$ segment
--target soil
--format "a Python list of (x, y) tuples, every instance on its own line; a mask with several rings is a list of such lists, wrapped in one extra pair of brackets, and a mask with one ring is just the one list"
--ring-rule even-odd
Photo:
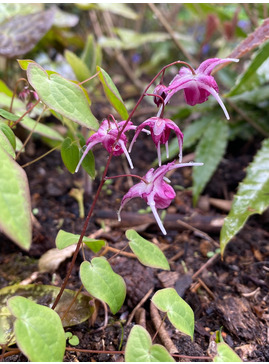
[[(174, 287), (178, 293), (194, 310), (195, 318), (194, 342), (173, 327), (166, 318), (164, 325), (166, 334), (172, 341), (179, 355), (178, 361), (205, 361), (209, 354), (208, 350), (212, 335), (221, 328), (224, 341), (245, 361), (269, 362), (269, 289), (269, 248), (268, 211), (261, 216), (253, 215), (228, 246), (223, 261), (217, 252), (220, 226), (211, 222), (218, 219), (222, 221), (227, 213), (211, 205), (209, 198), (231, 199), (244, 175), (244, 169), (252, 159), (259, 145), (259, 141), (247, 144), (230, 143), (227, 153), (203, 194), (203, 198), (195, 209), (192, 204), (191, 192), (187, 188), (191, 186), (191, 170), (187, 168), (178, 170), (170, 177), (173, 186), (180, 185), (185, 189), (178, 189), (176, 198), (167, 210), (165, 226), (169, 230), (168, 235), (163, 237), (150, 213), (138, 214), (138, 209), (145, 209), (145, 203), (138, 199), (128, 203), (122, 215), (122, 223), (118, 223), (116, 213), (123, 195), (129, 187), (127, 178), (119, 178), (104, 187), (93, 217), (87, 228), (87, 235), (95, 233), (102, 227), (106, 227), (98, 236), (105, 239), (110, 247), (121, 249), (126, 246), (125, 229), (134, 228), (145, 238), (158, 243), (169, 261), (171, 270), (165, 271), (145, 267), (132, 257), (120, 254), (109, 260), (114, 270), (123, 276), (127, 286), (127, 297), (119, 313), (113, 315), (108, 310), (108, 323), (104, 329), (105, 312), (102, 305), (97, 305), (93, 317), (81, 324), (67, 328), (81, 340), (74, 350), (78, 349), (119, 351), (124, 349), (129, 332), (134, 324), (144, 325), (153, 336), (156, 330), (154, 326), (156, 313), (150, 305), (150, 299), (157, 290), (166, 287)], [(55, 238), (59, 228), (79, 235), (85, 219), (79, 217), (78, 203), (70, 194), (71, 189), (84, 187), (85, 177), (82, 171), (72, 176), (62, 164), (60, 152), (56, 151), (25, 169), (29, 179), (34, 217), (33, 243), (29, 252), (24, 252), (1, 234), (0, 280), (1, 288), (28, 278), (37, 270), (38, 259), (47, 251), (55, 247)], [(156, 156), (149, 140), (144, 143), (138, 140), (136, 144), (135, 167), (133, 173), (143, 175)], [(124, 354), (90, 353), (67, 350), (64, 358), (64, 362), (73, 361), (124, 361)], [(71, 258), (67, 258), (53, 273), (39, 273), (30, 283), (43, 284), (55, 284), (60, 286), (70, 265)], [(108, 155), (102, 148), (97, 146), (95, 150), (97, 176), (90, 187), (93, 192), (83, 194), (86, 214), (89, 210), (99, 181), (101, 169)], [(47, 147), (38, 138), (28, 146), (26, 151), (19, 163), (24, 164), (47, 151)], [(79, 254), (67, 287), (75, 290), (80, 287), (79, 266), (84, 258)], [(108, 175), (125, 174), (125, 160), (118, 157), (113, 159)], [(130, 322), (127, 321), (135, 307), (148, 294), (147, 298)], [(5, 361), (26, 361), (25, 357), (21, 354), (6, 357)], [(163, 344), (164, 338), (158, 335), (155, 342)], [(115, 253), (109, 251), (105, 257), (112, 257)], [(87, 259), (94, 256), (87, 251)], [(179, 219), (190, 225), (179, 223)], [(124, 252), (132, 252), (127, 247)]]

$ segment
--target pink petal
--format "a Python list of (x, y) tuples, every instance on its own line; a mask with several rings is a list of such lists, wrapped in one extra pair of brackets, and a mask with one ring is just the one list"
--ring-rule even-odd
[(224, 63), (233, 62), (237, 62), (240, 60), (238, 59), (228, 58), (224, 59), (216, 58), (211, 58), (213, 59), (208, 59), (201, 63), (197, 70), (196, 69), (197, 73), (202, 73), (206, 75), (210, 75), (212, 71), (216, 66)]

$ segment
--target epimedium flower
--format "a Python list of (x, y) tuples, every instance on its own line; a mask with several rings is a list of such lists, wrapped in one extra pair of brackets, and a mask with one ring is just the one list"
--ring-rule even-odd
[(178, 74), (174, 78), (164, 92), (168, 93), (165, 99), (165, 104), (167, 104), (173, 95), (184, 88), (185, 101), (192, 106), (207, 101), (210, 94), (214, 97), (222, 108), (227, 119), (229, 120), (229, 115), (219, 95), (219, 91), (218, 86), (214, 78), (211, 73), (215, 67), (221, 64), (231, 62), (238, 62), (239, 59), (228, 58), (224, 59), (217, 58), (213, 58), (202, 62), (198, 68), (192, 72), (192, 70), (186, 67), (181, 67)]
[(121, 134), (119, 139), (114, 147), (114, 145), (119, 133), (126, 122), (126, 121), (117, 122), (113, 122), (107, 119), (105, 119), (101, 124), (97, 132), (88, 139), (86, 143), (87, 146), (76, 168), (75, 172), (77, 172), (83, 160), (89, 151), (98, 143), (102, 143), (105, 149), (110, 153), (111, 153), (113, 149), (113, 156), (118, 156), (124, 153), (129, 163), (131, 169), (133, 169), (133, 164), (126, 147), (128, 140), (125, 134), (125, 132), (132, 129), (136, 129), (136, 128), (131, 121), (128, 122), (124, 130)]
[(137, 125), (136, 131), (129, 148), (129, 153), (131, 152), (133, 145), (141, 131), (144, 130), (143, 128), (148, 126), (150, 128), (152, 139), (156, 146), (159, 164), (161, 167), (161, 156), (160, 145), (165, 143), (166, 149), (167, 158), (169, 157), (168, 142), (170, 131), (173, 130), (175, 131), (178, 140), (179, 148), (179, 162), (183, 161), (182, 160), (182, 152), (183, 138), (183, 134), (179, 128), (172, 120), (156, 116), (157, 117), (152, 117), (148, 119), (142, 123), (138, 126)]
[(171, 170), (187, 166), (200, 166), (204, 163), (197, 163), (193, 162), (185, 163), (176, 163), (175, 161), (159, 167), (154, 171), (154, 168), (151, 168), (141, 180), (140, 182), (130, 188), (128, 192), (124, 196), (121, 202), (120, 208), (118, 212), (118, 220), (121, 221), (120, 213), (125, 204), (132, 199), (138, 197), (143, 198), (150, 207), (158, 225), (163, 234), (166, 235), (166, 231), (158, 214), (157, 209), (163, 209), (169, 206), (176, 195), (174, 190), (166, 181), (170, 182), (165, 176), (166, 173)]

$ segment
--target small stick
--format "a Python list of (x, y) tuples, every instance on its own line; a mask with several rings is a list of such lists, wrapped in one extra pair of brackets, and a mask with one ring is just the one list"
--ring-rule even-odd
[(131, 322), (137, 310), (141, 307), (151, 294), (153, 291), (154, 287), (152, 287), (140, 301), (135, 307), (130, 315), (126, 324), (127, 327)]

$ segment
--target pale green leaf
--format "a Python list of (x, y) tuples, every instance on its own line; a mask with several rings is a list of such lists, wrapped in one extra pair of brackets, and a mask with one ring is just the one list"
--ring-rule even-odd
[(226, 96), (227, 97), (234, 96), (257, 88), (264, 83), (269, 81), (268, 71), (268, 67), (269, 61), (268, 62), (269, 52), (269, 42), (266, 42), (259, 51), (250, 63), (246, 70), (239, 77), (235, 85)]
[[(1, 127), (1, 123), (0, 126), (0, 145), (14, 160), (15, 156), (15, 153), (14, 149), (9, 140), (5, 134), (2, 130)], [(7, 127), (9, 128), (8, 125)]]
[(125, 362), (173, 362), (175, 361), (166, 349), (162, 346), (158, 344), (152, 345), (152, 341), (150, 336), (146, 329), (139, 325), (135, 325), (131, 330), (128, 338), (125, 350)]
[(16, 140), (15, 135), (13, 131), (9, 126), (4, 123), (1, 123), (0, 121), (0, 129), (4, 134), (8, 140), (14, 150), (16, 147)]
[(68, 50), (65, 50), (64, 55), (68, 63), (69, 63), (73, 70), (76, 76), (77, 80), (81, 82), (91, 77), (91, 73), (89, 69), (82, 59), (81, 59), (74, 53)]
[(35, 63), (29, 63), (27, 70), (27, 75), (29, 82), (38, 94), (41, 100), (49, 107), (69, 119), (81, 125), (94, 130), (98, 129), (99, 125), (96, 119), (91, 112), (88, 100), (85, 94), (84, 89), (77, 84), (66, 79), (56, 73), (48, 74), (41, 66)]
[[(56, 238), (56, 247), (61, 250), (71, 245), (78, 243), (80, 236), (80, 235), (67, 232), (63, 230), (60, 230), (57, 235)], [(84, 236), (82, 242), (90, 249), (95, 253), (96, 253), (106, 244), (104, 240), (101, 240), (89, 238)]]
[(220, 236), (220, 244), (222, 255), (227, 244), (232, 238), (245, 224), (249, 216), (257, 213), (261, 215), (269, 205), (269, 168), (268, 170), (269, 162), (269, 139), (265, 139), (261, 148), (256, 155), (252, 163), (246, 168), (246, 176), (239, 186), (237, 193), (234, 198), (231, 210), (224, 221)]
[(11, 312), (16, 318), (14, 325), (14, 330), (17, 344), (26, 357), (33, 362), (62, 362), (63, 360), (65, 349), (65, 335), (61, 320), (57, 313), (50, 308), (37, 304), (26, 298), (16, 296), (18, 297), (13, 297), (8, 300), (8, 306)]
[(125, 299), (126, 293), (126, 288), (125, 283), (122, 277), (114, 272), (111, 267), (108, 261), (103, 257), (92, 258), (91, 262), (84, 261), (80, 267), (80, 274), (81, 280), (86, 290), (94, 297), (108, 304), (113, 314), (119, 311), (122, 306)]
[(34, 128), (34, 132), (53, 140), (61, 141), (65, 140), (64, 139), (61, 134), (52, 128), (44, 124), (40, 123), (36, 123), (36, 121), (27, 116), (26, 116), (20, 121), (20, 125), (26, 129), (32, 131)]
[(31, 213), (31, 204), (30, 195), (27, 177), (25, 172), (12, 158), (0, 145), (0, 226), (1, 230), (13, 241), (22, 248), (26, 250), (29, 250), (31, 244), (32, 236)]
[(147, 266), (166, 270), (170, 270), (169, 264), (165, 256), (158, 246), (141, 237), (135, 230), (126, 230), (126, 236), (129, 241), (129, 245), (131, 249), (141, 263)]
[(96, 4), (99, 9), (105, 11), (109, 11), (117, 15), (120, 15), (128, 19), (135, 20), (137, 19), (138, 15), (127, 5), (123, 3), (112, 3), (108, 2), (106, 3), (100, 3)]
[(242, 361), (238, 355), (225, 343), (218, 343), (217, 346), (217, 355), (213, 358), (213, 362), (242, 362)]
[[(17, 284), (0, 289), (0, 344), (6, 344), (10, 345), (15, 344), (13, 328), (14, 319), (7, 307), (7, 303), (8, 299), (14, 296), (19, 296), (27, 298), (37, 303), (50, 307), (52, 306), (60, 290), (60, 287), (45, 285), (32, 284), (26, 285), (21, 285)], [(88, 319), (92, 315), (94, 308), (89, 302), (93, 299), (88, 295), (80, 294), (76, 296), (77, 292), (67, 289), (65, 289), (61, 298), (55, 309), (56, 312), (62, 317), (64, 317), (62, 322), (64, 327), (73, 326), (81, 323)], [(68, 308), (69, 312), (65, 315)], [(73, 301), (72, 307), (69, 307)], [(77, 297), (74, 302), (75, 296)]]
[(193, 199), (195, 205), (200, 195), (203, 190), (215, 171), (223, 156), (226, 150), (228, 139), (228, 134), (229, 130), (228, 126), (226, 122), (220, 119), (216, 119), (211, 121), (204, 133), (196, 149), (195, 154), (195, 161), (204, 163), (203, 167), (193, 166)]
[(101, 68), (101, 67), (97, 66), (98, 76), (102, 84), (105, 93), (107, 98), (116, 111), (117, 111), (122, 118), (122, 120), (126, 120), (128, 117), (128, 113), (126, 108), (121, 97), (117, 88), (113, 82), (111, 78), (106, 71)]
[(156, 292), (152, 298), (152, 301), (157, 308), (162, 311), (167, 313), (168, 318), (175, 328), (176, 328), (180, 331), (188, 335), (193, 339), (194, 329), (194, 315), (193, 311), (189, 305), (178, 295), (175, 289), (171, 288), (166, 288)]
[(13, 93), (4, 82), (5, 81), (0, 80), (0, 93), (3, 93), (10, 97), (12, 97)]

